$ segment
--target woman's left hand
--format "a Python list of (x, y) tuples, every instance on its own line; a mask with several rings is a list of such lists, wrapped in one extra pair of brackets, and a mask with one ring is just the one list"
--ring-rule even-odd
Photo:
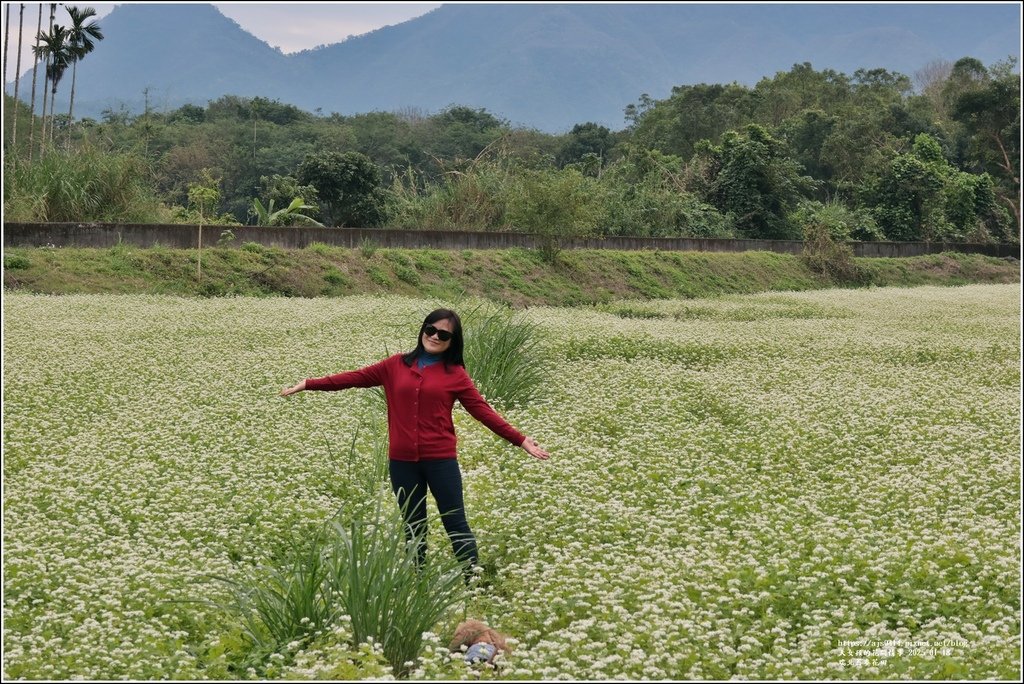
[(532, 456), (540, 460), (549, 460), (550, 454), (539, 446), (539, 443), (534, 439), (528, 436), (520, 446)]

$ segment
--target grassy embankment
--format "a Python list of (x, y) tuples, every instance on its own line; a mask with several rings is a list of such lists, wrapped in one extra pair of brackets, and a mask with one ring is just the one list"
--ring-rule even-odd
[[(479, 296), (517, 306), (594, 304), (619, 299), (698, 298), (725, 294), (780, 290), (808, 290), (850, 285), (814, 273), (798, 256), (763, 252), (730, 253), (638, 252), (587, 250), (561, 252), (555, 264), (544, 263), (536, 252), (521, 249), (444, 251), (371, 248), (352, 249), (315, 245), (298, 251), (269, 248), (250, 243), (240, 248), (209, 248), (202, 251), (201, 278), (197, 276), (197, 251), (158, 247), (145, 249), (122, 245), (107, 249), (48, 248), (4, 250), (4, 288), (43, 293), (158, 293), (188, 296), (294, 296), (309, 297), (391, 293), (443, 298), (461, 295)], [(855, 258), (861, 276), (858, 284), (882, 286), (952, 285), (1020, 282), (1020, 262), (976, 255), (946, 254), (897, 259)]]

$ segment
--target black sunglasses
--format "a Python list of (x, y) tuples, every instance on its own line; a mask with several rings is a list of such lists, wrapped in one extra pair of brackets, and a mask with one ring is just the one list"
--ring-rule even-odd
[(451, 340), (453, 336), (453, 333), (447, 330), (439, 329), (432, 325), (426, 325), (423, 330), (424, 334), (428, 337), (436, 335), (439, 340), (443, 342)]

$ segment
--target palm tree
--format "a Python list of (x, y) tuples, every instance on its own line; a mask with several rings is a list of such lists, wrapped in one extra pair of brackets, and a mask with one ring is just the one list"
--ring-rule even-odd
[[(49, 136), (52, 141), (54, 122), (54, 106), (58, 85), (68, 67), (72, 62), (73, 50), (68, 42), (68, 30), (64, 27), (54, 24), (49, 34), (40, 34), (39, 39), (40, 45), (34, 48), (39, 55), (47, 59), (46, 74), (51, 85), (50, 98), (50, 127)], [(44, 139), (46, 138), (45, 131), (45, 109), (44, 112)]]
[(68, 29), (68, 41), (73, 51), (72, 60), (73, 75), (70, 99), (69, 114), (69, 126), (73, 118), (73, 106), (75, 94), (77, 62), (93, 51), (95, 47), (95, 42), (104, 39), (100, 25), (93, 21), (86, 24), (86, 20), (96, 15), (96, 9), (89, 7), (82, 9), (73, 6), (67, 8), (71, 23)]
[[(46, 139), (46, 118), (49, 89), (49, 58), (44, 56), (44, 80), (42, 94), (42, 112), (41, 121), (42, 125), (40, 151), (42, 155)], [(48, 31), (52, 31), (54, 24), (57, 3), (49, 3), (50, 13), (48, 27)], [(38, 29), (36, 39), (36, 45), (34, 48), (38, 56), (43, 56), (41, 50), (41, 39), (44, 34)], [(42, 13), (43, 7), (41, 3), (40, 12)]]

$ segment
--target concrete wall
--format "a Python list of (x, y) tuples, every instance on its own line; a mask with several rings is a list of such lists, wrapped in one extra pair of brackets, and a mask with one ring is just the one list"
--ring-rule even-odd
[[(374, 229), (226, 226), (204, 226), (202, 230), (202, 244), (207, 247), (216, 246), (225, 230), (230, 230), (235, 238), (224, 246), (237, 247), (249, 242), (280, 248), (304, 248), (315, 242), (356, 249), (365, 242), (384, 248), (432, 248), (441, 250), (531, 248), (536, 244), (530, 234), (462, 231), (419, 231)], [(123, 242), (138, 247), (196, 248), (200, 240), (199, 226), (168, 224), (49, 223), (44, 224), (4, 223), (4, 247), (82, 247), (107, 248)], [(801, 241), (616, 237), (580, 239), (566, 241), (565, 248), (594, 249), (724, 252), (765, 251), (799, 254), (802, 249)], [(1015, 246), (952, 243), (894, 242), (856, 242), (851, 244), (856, 256), (879, 257), (907, 257), (949, 251), (1020, 257), (1020, 248)]]

